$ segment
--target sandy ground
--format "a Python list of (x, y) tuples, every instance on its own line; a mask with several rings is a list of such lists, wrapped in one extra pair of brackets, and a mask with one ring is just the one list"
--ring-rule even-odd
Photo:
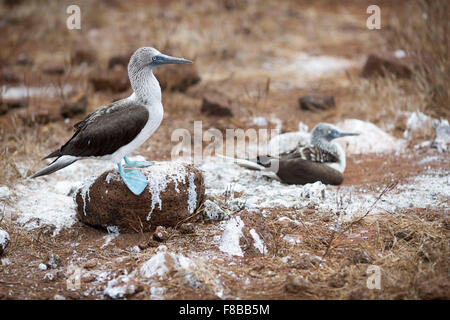
[[(8, 190), (0, 200), (0, 228), (10, 233), (11, 243), (0, 259), (0, 299), (377, 299), (449, 299), (450, 285), (448, 270), (450, 186), (448, 152), (441, 152), (423, 143), (433, 139), (426, 122), (415, 132), (404, 135), (411, 112), (424, 110), (407, 81), (387, 79), (363, 80), (358, 75), (367, 55), (378, 50), (401, 50), (388, 41), (390, 19), (398, 13), (400, 4), (381, 3), (387, 27), (377, 32), (365, 28), (367, 2), (361, 1), (327, 2), (264, 1), (264, 5), (257, 5), (251, 1), (201, 1), (193, 3), (130, 1), (126, 6), (114, 0), (97, 5), (81, 2), (85, 18), (82, 32), (76, 33), (64, 29), (65, 17), (58, 14), (67, 3), (55, 2), (47, 8), (51, 14), (47, 24), (40, 23), (45, 15), (34, 4), (1, 9), (2, 27), (10, 32), (0, 42), (10, 50), (2, 56), (2, 70), (12, 70), (25, 80), (7, 87), (54, 87), (57, 93), (68, 85), (86, 92), (89, 100), (86, 113), (130, 93), (95, 92), (89, 84), (89, 75), (97, 69), (105, 70), (109, 56), (127, 53), (142, 45), (151, 45), (194, 60), (201, 82), (184, 92), (163, 92), (164, 122), (151, 139), (134, 153), (153, 160), (169, 160), (174, 143), (170, 138), (174, 129), (183, 128), (193, 133), (193, 121), (202, 121), (203, 128), (279, 128), (283, 132), (298, 131), (300, 121), (311, 129), (320, 120), (344, 126), (350, 118), (373, 122), (386, 136), (344, 143), (347, 150), (347, 166), (343, 185), (337, 187), (324, 185), (288, 186), (215, 158), (207, 159), (198, 166), (204, 171), (207, 199), (219, 205), (227, 217), (220, 221), (208, 219), (204, 206), (192, 219), (188, 231), (180, 228), (169, 230), (170, 238), (162, 242), (152, 241), (152, 233), (122, 234), (94, 229), (77, 222), (71, 192), (87, 177), (105, 171), (105, 165), (94, 162), (76, 164), (49, 177), (30, 182), (24, 178), (44, 165), (40, 158), (61, 145), (72, 134), (72, 126), (87, 114), (41, 124), (22, 122), (21, 111), (31, 116), (36, 109), (57, 110), (61, 102), (58, 93), (30, 96), (28, 109), (12, 110), (0, 117), (2, 179), (0, 185)], [(270, 252), (233, 255), (223, 246), (226, 230), (231, 230), (234, 217), (241, 212), (255, 212), (262, 215), (272, 239), (261, 239), (272, 246)], [(209, 117), (200, 112), (202, 93), (212, 89), (225, 93), (232, 101), (233, 118)], [(309, 93), (324, 93), (335, 95), (336, 108), (323, 111), (303, 111), (298, 106), (298, 97)], [(96, 62), (85, 66), (68, 66), (67, 59), (76, 47), (89, 48), (97, 54)], [(41, 72), (50, 62), (71, 69), (70, 73), (58, 78)], [(375, 265), (381, 276), (380, 289), (371, 289), (367, 282)], [(16, 66), (15, 59), (24, 52), (35, 61), (32, 66)], [(384, 152), (369, 153), (384, 143), (389, 138), (392, 143)], [(36, 36), (25, 38), (23, 30), (36, 26)], [(131, 27), (133, 22), (142, 26), (141, 33)]]

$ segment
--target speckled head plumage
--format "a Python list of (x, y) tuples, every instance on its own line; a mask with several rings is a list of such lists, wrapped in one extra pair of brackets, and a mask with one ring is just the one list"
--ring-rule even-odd
[(337, 138), (343, 137), (346, 136), (352, 136), (359, 135), (358, 133), (344, 132), (340, 130), (333, 125), (328, 123), (318, 123), (313, 129), (311, 135), (311, 143), (312, 145), (316, 145), (320, 142), (329, 142)]

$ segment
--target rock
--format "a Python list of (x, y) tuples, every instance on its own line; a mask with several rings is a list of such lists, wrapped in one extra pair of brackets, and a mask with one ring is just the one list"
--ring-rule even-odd
[(95, 52), (93, 50), (83, 49), (77, 49), (72, 53), (71, 58), (71, 64), (74, 65), (87, 64), (91, 64), (95, 62), (97, 60)]
[(48, 75), (63, 75), (65, 72), (65, 68), (63, 65), (53, 64), (48, 64), (43, 67), (42, 72)]
[(273, 254), (275, 251), (275, 243), (266, 221), (260, 212), (252, 212), (244, 210), (231, 218), (226, 225), (220, 241), (219, 249), (223, 252), (233, 255), (243, 257), (244, 255), (249, 256), (254, 256), (266, 254)]
[(177, 91), (184, 92), (191, 86), (197, 84), (201, 80), (196, 68), (194, 64), (180, 66), (178, 65), (168, 65), (163, 68), (155, 68), (155, 75), (159, 82), (162, 90), (173, 91)]
[(204, 203), (204, 215), (209, 219), (216, 221), (224, 220), (228, 215), (214, 202), (210, 200), (206, 200)]
[(193, 224), (191, 223), (187, 223), (183, 224), (178, 227), (178, 231), (182, 234), (191, 234), (195, 233), (195, 228)]
[(143, 286), (132, 277), (126, 275), (122, 275), (117, 278), (112, 280), (108, 282), (107, 286), (104, 290), (103, 294), (113, 299), (125, 298), (130, 296), (143, 290)]
[(74, 192), (74, 196), (77, 206), (77, 216), (82, 222), (95, 227), (106, 228), (110, 226), (117, 226), (121, 232), (137, 232), (154, 230), (158, 226), (173, 227), (179, 222), (191, 216), (203, 201), (205, 190), (202, 173), (192, 165), (175, 162), (157, 162), (152, 166), (139, 169), (147, 178), (149, 184), (140, 196), (136, 196), (126, 187), (117, 171), (113, 170), (105, 172), (100, 177), (87, 179), (83, 186)]
[(166, 241), (169, 238), (170, 234), (170, 230), (167, 230), (169, 229), (162, 226), (158, 226), (153, 234), (153, 239), (160, 242)]
[(70, 118), (78, 114), (82, 114), (86, 112), (88, 102), (87, 95), (80, 90), (72, 90), (68, 95), (60, 109), (61, 116), (65, 118)]
[(335, 108), (335, 101), (334, 96), (328, 95), (307, 95), (300, 98), (299, 101), (300, 108), (304, 110), (316, 111), (317, 110), (327, 110), (333, 108)]
[(129, 78), (126, 69), (117, 65), (113, 70), (104, 71), (98, 70), (91, 74), (89, 78), (89, 82), (93, 85), (95, 91), (102, 91), (109, 90), (115, 93), (122, 92), (130, 88)]
[(33, 60), (26, 55), (25, 53), (20, 53), (16, 61), (16, 64), (21, 65), (31, 65), (33, 64)]
[[(172, 278), (176, 278), (182, 280), (182, 284), (193, 289), (198, 289), (205, 282), (204, 275), (204, 271), (199, 269), (199, 266), (191, 259), (182, 255), (171, 252), (167, 252), (167, 248), (164, 248), (164, 250), (160, 250), (140, 267), (140, 275), (145, 278), (155, 278), (159, 280), (169, 280)], [(156, 250), (160, 249), (160, 247)]]
[(0, 256), (2, 255), (8, 246), (10, 242), (10, 238), (9, 234), (5, 231), (1, 229), (0, 230)]
[(217, 92), (208, 92), (203, 95), (202, 105), (201, 112), (209, 116), (233, 117), (231, 109), (231, 101), (224, 95)]
[(366, 61), (360, 74), (361, 77), (365, 78), (369, 78), (377, 76), (386, 76), (386, 74), (391, 74), (399, 78), (409, 78), (412, 76), (412, 72), (411, 68), (402, 61), (402, 59), (387, 54), (382, 57), (374, 54), (370, 54)]

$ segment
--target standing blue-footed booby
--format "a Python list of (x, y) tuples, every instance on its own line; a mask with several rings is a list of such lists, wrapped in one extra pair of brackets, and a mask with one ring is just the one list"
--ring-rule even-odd
[(128, 167), (143, 167), (152, 165), (152, 162), (142, 161), (130, 161), (126, 156), (137, 148), (149, 138), (160, 125), (164, 114), (161, 98), (161, 88), (152, 71), (154, 67), (166, 64), (188, 64), (193, 62), (182, 58), (177, 58), (166, 55), (151, 47), (142, 47), (137, 50), (130, 59), (128, 66), (128, 73), (133, 93), (129, 97), (98, 109), (89, 115), (85, 119), (74, 126), (76, 132), (60, 149), (53, 152), (44, 158), (57, 158), (49, 165), (30, 177), (34, 178), (52, 173), (82, 159), (93, 159), (109, 160), (118, 164), (119, 172), (124, 182), (135, 195), (141, 194), (147, 185), (147, 181), (144, 175), (138, 170), (123, 169), (121, 162), (123, 158)]
[[(268, 176), (290, 184), (300, 184), (313, 183), (317, 181), (327, 184), (337, 185), (342, 183), (343, 179), (343, 175), (346, 165), (346, 158), (345, 153), (339, 145), (331, 141), (337, 138), (347, 136), (354, 136), (360, 134), (341, 131), (333, 125), (326, 123), (319, 123), (313, 128), (310, 139), (310, 145), (299, 144), (292, 150), (285, 151), (277, 156), (258, 156), (255, 161), (240, 159), (233, 159), (240, 166), (255, 170), (264, 171)], [(278, 163), (274, 164), (275, 160)]]

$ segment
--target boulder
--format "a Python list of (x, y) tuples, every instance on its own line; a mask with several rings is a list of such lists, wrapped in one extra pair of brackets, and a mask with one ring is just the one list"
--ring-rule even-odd
[(123, 182), (118, 172), (114, 170), (107, 171), (98, 177), (89, 178), (74, 194), (74, 199), (77, 205), (77, 215), (80, 221), (88, 225), (105, 229), (110, 226), (117, 226), (121, 232), (127, 233), (153, 231), (157, 226), (174, 227), (181, 221), (190, 217), (203, 201), (205, 190), (202, 172), (192, 165), (178, 162), (157, 162), (152, 166), (138, 169), (147, 177), (148, 185), (141, 195), (137, 196), (132, 193)]
[(65, 118), (70, 118), (76, 115), (85, 113), (87, 106), (88, 102), (87, 95), (81, 90), (72, 90), (68, 95), (60, 109), (61, 115)]
[(9, 234), (5, 231), (1, 229), (0, 230), (0, 257), (6, 249), (9, 244), (10, 240), (10, 238)]
[(328, 95), (307, 95), (300, 98), (299, 101), (300, 108), (304, 110), (313, 110), (311, 111), (320, 110), (325, 110), (330, 109), (335, 107), (335, 101), (334, 96)]
[(173, 91), (185, 92), (189, 87), (196, 84), (200, 81), (200, 77), (194, 64), (179, 66), (181, 65), (167, 65), (161, 68), (155, 68), (155, 75), (159, 82), (162, 90)]
[(386, 74), (391, 74), (399, 78), (410, 78), (412, 75), (412, 71), (410, 67), (401, 59), (394, 56), (387, 55), (383, 55), (383, 57), (374, 54), (370, 54), (367, 59), (365, 64), (360, 74), (361, 77), (365, 78), (369, 78), (377, 76), (386, 76)]
[(231, 101), (224, 95), (218, 92), (206, 92), (203, 96), (201, 112), (209, 116), (233, 117), (231, 109)]
[(261, 212), (247, 211), (246, 210), (237, 214), (230, 218), (226, 225), (220, 241), (219, 249), (223, 252), (236, 256), (255, 256), (267, 254), (273, 254), (275, 251), (275, 243), (267, 222), (266, 221)]

